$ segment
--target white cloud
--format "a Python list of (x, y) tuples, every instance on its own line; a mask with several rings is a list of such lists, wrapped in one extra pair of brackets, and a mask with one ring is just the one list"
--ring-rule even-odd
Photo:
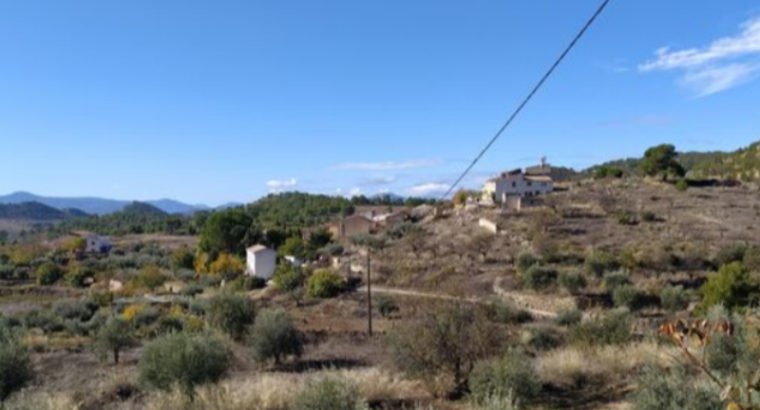
[(338, 164), (333, 169), (344, 170), (378, 171), (398, 170), (418, 168), (431, 167), (437, 165), (439, 161), (427, 159), (416, 159), (418, 160), (398, 161), (372, 162), (353, 162)]
[(760, 65), (754, 64), (735, 63), (723, 66), (707, 68), (695, 71), (687, 72), (681, 80), (683, 85), (692, 89), (701, 97), (717, 93), (724, 90), (737, 86), (750, 80), (758, 69)]
[(353, 187), (349, 192), (349, 197), (357, 196), (362, 195), (362, 190), (358, 187)]
[(271, 180), (266, 183), (270, 193), (278, 193), (288, 189), (294, 188), (297, 184), (297, 180), (294, 178), (287, 180)]
[(681, 84), (693, 90), (699, 96), (705, 96), (729, 89), (746, 82), (760, 69), (760, 65), (755, 61), (760, 53), (760, 16), (749, 20), (740, 26), (741, 30), (737, 35), (720, 38), (701, 48), (691, 48), (679, 50), (672, 50), (667, 47), (658, 48), (655, 53), (657, 57), (638, 66), (640, 72), (676, 70), (685, 70), (684, 76), (679, 80)]
[(408, 189), (407, 192), (412, 195), (425, 196), (445, 193), (449, 187), (447, 184), (431, 182), (432, 183), (425, 183), (414, 186)]

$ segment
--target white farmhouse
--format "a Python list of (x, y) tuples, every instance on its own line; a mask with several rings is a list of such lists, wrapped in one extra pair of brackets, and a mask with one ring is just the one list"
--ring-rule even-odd
[(88, 233), (84, 236), (85, 242), (86, 240), (85, 252), (90, 253), (107, 253), (111, 250), (112, 246), (109, 238), (92, 233)]
[(276, 264), (277, 252), (262, 245), (255, 245), (248, 248), (246, 254), (246, 272), (250, 275), (267, 280), (271, 279), (275, 270)]
[(500, 174), (499, 176), (488, 180), (485, 184), (482, 191), (484, 199), (496, 202), (505, 202), (508, 197), (530, 197), (548, 193), (553, 191), (554, 185), (553, 181), (550, 175), (551, 168), (543, 158), (540, 165), (526, 168), (525, 172), (520, 168)]

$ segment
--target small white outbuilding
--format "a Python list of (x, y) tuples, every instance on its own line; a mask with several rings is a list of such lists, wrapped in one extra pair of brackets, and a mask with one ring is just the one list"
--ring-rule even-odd
[(277, 254), (274, 250), (270, 249), (262, 245), (258, 244), (247, 248), (246, 256), (246, 274), (267, 280), (271, 279), (275, 270)]

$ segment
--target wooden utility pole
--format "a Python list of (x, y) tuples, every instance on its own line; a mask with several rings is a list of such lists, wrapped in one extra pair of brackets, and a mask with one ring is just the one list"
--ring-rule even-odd
[(372, 324), (372, 313), (373, 315), (372, 306), (371, 279), (371, 261), (370, 250), (368, 246), (366, 250), (367, 255), (366, 255), (367, 285), (367, 299), (368, 321), (368, 334), (371, 338), (373, 333)]

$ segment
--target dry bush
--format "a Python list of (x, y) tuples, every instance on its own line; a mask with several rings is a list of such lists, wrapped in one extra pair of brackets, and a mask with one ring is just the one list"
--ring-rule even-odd
[(59, 393), (54, 394), (49, 392), (38, 390), (33, 390), (29, 389), (21, 392), (13, 396), (7, 401), (2, 404), (4, 410), (69, 410), (76, 409), (79, 407), (70, 396)]
[(574, 386), (584, 381), (591, 380), (618, 380), (621, 374), (627, 374), (653, 359), (668, 360), (675, 352), (674, 348), (659, 346), (651, 341), (624, 345), (614, 345), (591, 347), (580, 347), (570, 346), (550, 351), (536, 359), (535, 366), (541, 380), (559, 385)]
[(326, 377), (333, 377), (352, 381), (357, 388), (359, 397), (369, 402), (416, 397), (420, 389), (418, 383), (403, 378), (399, 375), (377, 368), (366, 368), (364, 369), (329, 370), (305, 374), (287, 373), (260, 373), (224, 381), (218, 384), (199, 387), (192, 402), (181, 391), (176, 389), (169, 392), (155, 392), (146, 398), (145, 408), (149, 410), (247, 410), (251, 409), (262, 410), (287, 410), (291, 408), (293, 399), (308, 382)]

